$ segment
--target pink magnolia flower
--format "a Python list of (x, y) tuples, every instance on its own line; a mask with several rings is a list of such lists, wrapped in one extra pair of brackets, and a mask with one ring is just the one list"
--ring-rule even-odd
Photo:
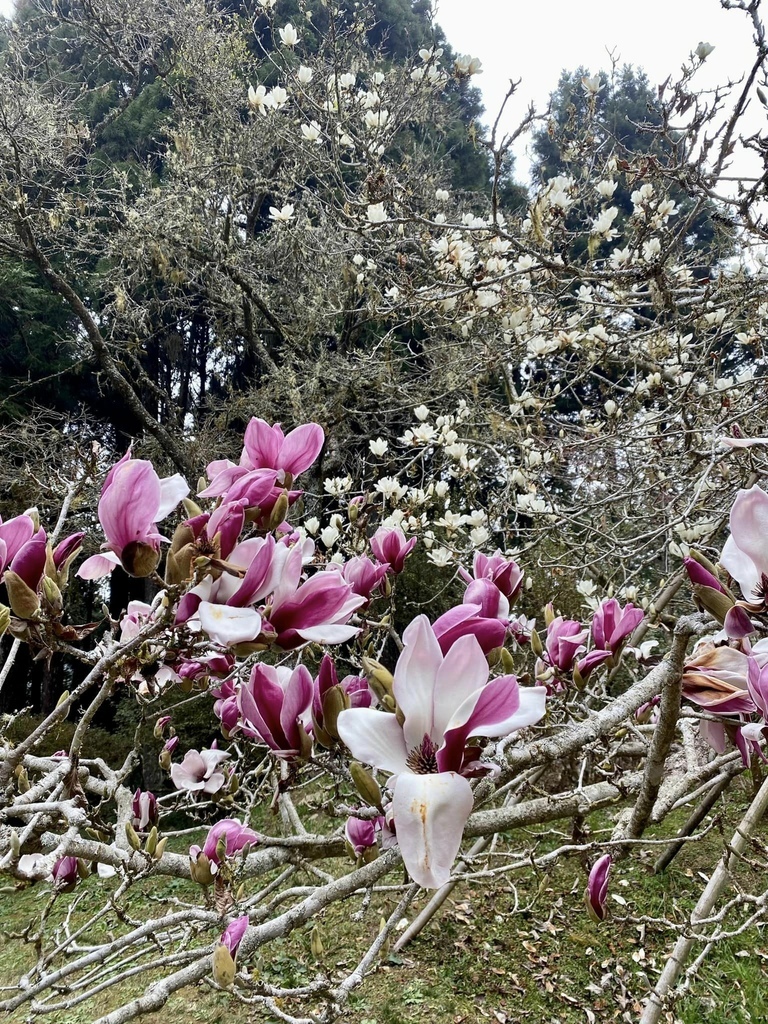
[(70, 535), (57, 544), (52, 553), (55, 567), (59, 571), (77, 555), (80, 550), (85, 533), (82, 531)]
[(425, 887), (437, 888), (447, 882), (473, 802), (472, 791), (466, 776), (488, 769), (478, 763), (478, 749), (467, 744), (471, 737), (499, 738), (539, 721), (545, 710), (545, 688), (520, 688), (514, 675), (488, 680), (488, 665), (479, 642), (471, 635), (459, 638), (445, 655), (426, 616), (419, 616), (408, 626), (403, 635), (404, 647), (395, 669), (393, 690), (402, 718), (402, 726), (396, 715), (368, 708), (354, 708), (342, 711), (338, 719), (339, 734), (355, 758), (392, 773), (394, 825), (405, 865), (416, 882)]
[[(208, 794), (216, 793), (227, 783), (227, 777), (219, 768), (220, 763), (230, 757), (229, 753), (215, 749), (193, 750), (187, 751), (181, 764), (172, 764), (170, 771), (172, 781), (177, 789)], [(166, 750), (172, 741), (170, 739), (166, 745)], [(173, 737), (177, 742), (179, 737)]]
[(768, 584), (768, 544), (765, 539), (768, 534), (768, 494), (755, 484), (752, 488), (738, 492), (730, 513), (730, 526), (731, 534), (725, 544), (719, 562), (738, 583), (745, 600), (762, 604)]
[[(717, 647), (710, 643), (699, 643), (696, 648), (693, 656), (685, 665), (683, 675), (683, 697), (715, 714), (752, 714), (756, 709), (748, 688), (749, 657), (739, 650), (726, 646)], [(765, 664), (768, 660), (765, 654), (760, 652), (760, 663)], [(752, 649), (755, 656), (759, 644)]]
[(60, 891), (65, 892), (69, 892), (73, 890), (78, 880), (78, 862), (76, 857), (67, 856), (56, 859), (52, 871), (52, 876), (55, 888)]
[(376, 846), (376, 835), (378, 820), (363, 820), (350, 815), (347, 820), (345, 827), (345, 837), (356, 858), (362, 857), (366, 852)]
[(415, 537), (407, 540), (403, 531), (398, 527), (385, 527), (381, 526), (370, 540), (371, 549), (379, 562), (387, 564), (393, 573), (397, 574), (403, 571), (405, 559), (414, 547), (417, 539)]
[(557, 616), (547, 626), (546, 651), (550, 665), (567, 673), (571, 668), (578, 654), (582, 651), (587, 632), (579, 621), (571, 620), (566, 620), (561, 616)]
[(466, 603), (448, 610), (435, 621), (433, 629), (443, 653), (447, 652), (459, 638), (469, 635), (474, 636), (485, 654), (503, 645), (506, 633), (506, 623), (499, 618), (483, 616), (481, 605)]
[(133, 817), (132, 822), (134, 828), (139, 831), (145, 831), (149, 827), (157, 824), (159, 819), (159, 812), (156, 798), (152, 792), (137, 789), (134, 794), (132, 804)]
[(263, 468), (278, 470), (285, 477), (295, 478), (311, 466), (319, 454), (324, 442), (324, 432), (318, 424), (312, 423), (301, 425), (285, 436), (279, 423), (275, 423), (271, 428), (264, 420), (253, 417), (245, 431), (243, 456), (240, 463), (254, 469)]
[(158, 532), (156, 524), (167, 516), (190, 491), (186, 481), (178, 474), (168, 478), (160, 479), (150, 461), (130, 459), (130, 450), (107, 474), (98, 507), (98, 514), (106, 539), (104, 553), (91, 556), (80, 566), (77, 575), (85, 579), (99, 578), (108, 574), (120, 563), (128, 574), (147, 577), (157, 565), (162, 537)]
[(509, 623), (510, 609), (510, 602), (498, 587), (489, 579), (482, 577), (470, 582), (465, 592), (463, 599), (464, 604), (480, 605), (480, 616), (484, 618), (496, 618), (505, 623)]
[(19, 551), (35, 534), (35, 525), (30, 517), (25, 514), (11, 519), (3, 523), (0, 519), (0, 574), (8, 568)]
[[(378, 565), (365, 556), (355, 556), (346, 561), (339, 569), (344, 579), (352, 588), (353, 592), (363, 597), (367, 604), (386, 576), (389, 567), (385, 564)], [(330, 563), (332, 567), (336, 563)]]
[(268, 624), (276, 635), (275, 642), (285, 650), (293, 649), (309, 642), (336, 644), (350, 639), (358, 633), (358, 627), (347, 625), (353, 613), (365, 603), (365, 598), (355, 592), (337, 571), (319, 571), (305, 582), (300, 584), (302, 565), (302, 549), (297, 545), (290, 549), (281, 579), (273, 595)]
[(311, 740), (306, 731), (304, 719), (312, 700), (313, 690), (312, 678), (306, 666), (299, 665), (292, 671), (287, 668), (256, 664), (251, 673), (248, 683), (239, 688), (236, 699), (239, 716), (238, 728), (247, 736), (260, 739), (279, 756), (286, 758), (309, 754), (311, 750)]
[(43, 529), (39, 529), (34, 535), (17, 549), (10, 562), (9, 569), (17, 574), (31, 590), (36, 591), (44, 573), (46, 561), (47, 535)]
[(488, 556), (479, 551), (474, 552), (472, 576), (463, 567), (459, 567), (458, 573), (469, 585), (474, 580), (486, 579), (493, 583), (508, 601), (510, 605), (514, 605), (521, 592), (524, 580), (524, 573), (515, 561), (507, 558), (498, 550), (492, 555)]
[(596, 648), (617, 654), (626, 639), (642, 621), (644, 617), (644, 611), (629, 603), (622, 609), (615, 597), (602, 602), (593, 617), (591, 627)]
[(225, 818), (219, 821), (208, 832), (202, 851), (211, 862), (218, 865), (220, 863), (218, 849), (221, 838), (226, 842), (225, 856), (230, 857), (239, 852), (248, 845), (254, 845), (258, 843), (260, 838), (257, 833), (236, 819)]
[(610, 854), (606, 854), (595, 862), (589, 874), (588, 883), (585, 895), (587, 909), (596, 924), (605, 919), (606, 913), (606, 902), (609, 878), (613, 859)]
[(221, 936), (220, 942), (226, 947), (233, 959), (235, 958), (240, 944), (248, 928), (249, 920), (247, 913), (237, 918), (229, 924)]

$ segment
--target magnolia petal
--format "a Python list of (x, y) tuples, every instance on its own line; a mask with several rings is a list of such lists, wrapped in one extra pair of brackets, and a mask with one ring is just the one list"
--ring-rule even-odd
[(337, 732), (355, 759), (395, 774), (406, 771), (407, 752), (403, 731), (398, 723), (395, 715), (369, 708), (352, 708), (340, 711), (337, 721)]
[(334, 644), (342, 643), (351, 639), (359, 633), (359, 627), (347, 625), (327, 624), (314, 627), (296, 629), (297, 633), (307, 642)]
[(404, 731), (406, 744), (410, 750), (420, 744), (425, 735), (434, 736), (435, 690), (437, 674), (443, 662), (443, 658), (438, 641), (426, 615), (420, 615), (412, 621), (403, 633), (404, 648), (399, 658), (395, 669), (393, 686), (395, 698), (405, 718)]
[(253, 608), (240, 608), (203, 601), (199, 604), (198, 615), (201, 626), (211, 639), (225, 646), (232, 646), (254, 640), (261, 631), (261, 616)]
[(398, 776), (393, 799), (393, 808), (397, 839), (405, 865), (414, 881), (425, 888), (439, 888), (449, 880), (453, 864), (460, 847), (463, 830), (473, 806), (472, 790), (467, 780), (453, 772), (423, 775), (407, 772)]
[(488, 679), (488, 664), (479, 643), (472, 634), (458, 639), (447, 653), (437, 672), (435, 688), (434, 727), (433, 741), (440, 743), (449, 723), (453, 719), (456, 708), (468, 706), (467, 715), (470, 714)]
[(277, 423), (272, 427), (265, 421), (254, 416), (247, 426), (244, 437), (244, 449), (254, 468), (264, 468), (277, 469), (280, 454), (284, 439), (281, 427)]
[(148, 542), (158, 535), (154, 529), (161, 498), (161, 487), (160, 480), (151, 463), (145, 460), (128, 460), (117, 467), (108, 488), (104, 491), (98, 505), (98, 516), (111, 548), (120, 554), (124, 547), (135, 541)]
[(119, 557), (114, 553), (110, 551), (92, 555), (84, 561), (77, 571), (76, 575), (82, 579), (89, 580), (102, 578), (112, 572), (116, 566), (121, 564)]
[(319, 454), (324, 442), (324, 432), (318, 424), (310, 423), (297, 427), (285, 437), (280, 454), (279, 468), (295, 477), (311, 466)]
[(172, 512), (176, 507), (190, 492), (190, 488), (185, 479), (179, 473), (160, 480), (160, 500), (155, 519), (156, 522), (162, 520)]
[[(765, 537), (768, 533), (768, 495), (759, 486), (755, 485), (747, 490), (740, 490), (735, 500), (730, 513), (731, 544), (726, 544), (720, 560), (726, 569), (738, 580), (745, 598), (750, 598), (756, 582), (764, 572), (768, 572), (768, 559), (766, 555)], [(751, 589), (745, 592), (741, 578), (732, 571), (731, 565), (735, 565), (743, 573), (745, 560), (734, 558), (735, 552), (734, 548), (745, 555), (754, 565), (754, 576), (748, 573), (744, 580)]]

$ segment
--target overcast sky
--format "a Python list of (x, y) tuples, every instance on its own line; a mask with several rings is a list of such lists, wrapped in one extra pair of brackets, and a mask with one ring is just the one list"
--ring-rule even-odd
[[(751, 23), (742, 11), (724, 11), (718, 0), (644, 0), (632, 4), (611, 0), (435, 0), (436, 18), (454, 49), (481, 58), (484, 71), (474, 81), (482, 89), (488, 121), (497, 111), (511, 80), (522, 80), (503, 123), (509, 129), (516, 126), (531, 101), (543, 110), (562, 70), (586, 65), (592, 73), (611, 68), (611, 51), (619, 63), (643, 67), (654, 87), (680, 68), (701, 40), (716, 46), (696, 80), (706, 88), (741, 76), (753, 58)], [(754, 102), (749, 130), (756, 131), (765, 125), (765, 111)], [(526, 161), (523, 147), (517, 151), (518, 171), (525, 172)]]
[[(562, 70), (585, 65), (593, 72), (610, 69), (612, 51), (618, 62), (644, 67), (653, 86), (678, 70), (700, 40), (716, 46), (697, 80), (703, 88), (741, 77), (752, 58), (751, 25), (742, 11), (724, 11), (718, 0), (644, 0), (631, 4), (617, 0), (433, 0), (438, 21), (455, 50), (481, 58), (484, 70), (474, 81), (482, 89), (488, 121), (498, 109), (511, 79), (522, 79), (520, 88), (510, 104), (503, 125), (510, 130), (517, 124), (531, 101), (543, 110)], [(751, 132), (765, 126), (765, 111), (754, 101), (749, 124)], [(518, 173), (524, 176), (528, 166), (523, 144), (516, 150)], [(0, 12), (8, 14), (12, 8), (12, 0), (0, 0)], [(739, 162), (740, 173), (748, 172), (748, 167)]]

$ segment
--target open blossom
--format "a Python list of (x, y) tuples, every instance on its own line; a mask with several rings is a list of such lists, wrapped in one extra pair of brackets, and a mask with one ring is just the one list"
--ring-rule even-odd
[(479, 750), (469, 742), (474, 737), (498, 738), (537, 722), (545, 712), (544, 688), (520, 688), (514, 675), (488, 680), (488, 665), (479, 643), (471, 636), (460, 638), (445, 655), (426, 616), (419, 616), (408, 626), (403, 635), (404, 647), (395, 669), (393, 691), (401, 716), (366, 708), (343, 710), (338, 718), (339, 735), (356, 758), (393, 774), (388, 786), (393, 792), (394, 823), (404, 862), (413, 879), (424, 887), (437, 888), (447, 882), (473, 802), (472, 790), (466, 778), (489, 771), (479, 760)]
[(270, 205), (269, 212), (269, 219), (275, 222), (286, 222), (292, 219), (295, 211), (295, 205), (289, 203), (285, 204), (279, 209)]
[(380, 224), (386, 222), (388, 218), (383, 201), (382, 203), (372, 204), (368, 204), (366, 212), (367, 220), (372, 224)]
[(78, 868), (78, 862), (76, 857), (66, 856), (56, 860), (52, 870), (52, 876), (55, 889), (61, 892), (69, 892), (73, 890), (78, 880), (79, 875)]
[(2, 574), (25, 544), (30, 541), (36, 532), (35, 525), (29, 515), (24, 514), (8, 520), (4, 524), (0, 518), (0, 574)]
[(738, 583), (745, 600), (762, 604), (768, 579), (768, 494), (755, 484), (748, 490), (739, 490), (730, 512), (730, 535), (724, 546), (719, 562)]
[(549, 624), (547, 628), (546, 649), (549, 662), (554, 667), (566, 672), (570, 670), (578, 654), (582, 651), (587, 632), (579, 621), (571, 620), (566, 620), (561, 616), (557, 616)]
[[(506, 636), (507, 626), (505, 620), (495, 615), (485, 616), (481, 604), (467, 602), (448, 610), (435, 621), (433, 629), (444, 654), (462, 637), (469, 635), (473, 636), (485, 654), (501, 646)], [(492, 586), (489, 581), (484, 581), (488, 586)]]
[(297, 44), (299, 38), (296, 30), (290, 21), (284, 27), (279, 29), (279, 34), (282, 44), (292, 48)]
[(643, 610), (629, 603), (622, 609), (615, 597), (602, 602), (593, 616), (591, 627), (595, 646), (601, 650), (608, 650), (616, 654), (626, 639), (643, 620), (644, 616)]
[(182, 762), (173, 764), (170, 769), (171, 779), (177, 789), (208, 794), (217, 793), (225, 784), (228, 778), (219, 768), (220, 763), (229, 758), (229, 753), (212, 748), (199, 751), (192, 749), (187, 751)]
[(514, 604), (521, 592), (524, 580), (524, 575), (522, 570), (514, 560), (505, 556), (497, 549), (493, 555), (489, 556), (479, 551), (475, 552), (473, 560), (472, 576), (463, 567), (459, 567), (459, 574), (470, 586), (474, 580), (487, 579), (508, 599), (510, 605)]
[(211, 862), (218, 865), (220, 861), (219, 853), (222, 846), (225, 857), (230, 857), (244, 849), (244, 847), (257, 844), (260, 838), (256, 832), (244, 825), (237, 819), (225, 818), (216, 823), (208, 832), (202, 851)]
[(402, 530), (396, 527), (389, 528), (385, 527), (380, 527), (370, 540), (371, 550), (379, 562), (387, 564), (393, 573), (397, 574), (403, 571), (405, 560), (415, 546), (417, 539), (413, 538), (407, 540)]
[(269, 104), (267, 100), (267, 91), (265, 85), (260, 85), (256, 88), (249, 84), (248, 93), (248, 104), (251, 110), (258, 111), (264, 116), (267, 115)]
[(311, 750), (311, 741), (304, 724), (304, 718), (311, 704), (313, 693), (313, 681), (308, 669), (300, 664), (292, 672), (289, 668), (255, 664), (247, 683), (241, 686), (237, 693), (237, 705), (239, 712), (239, 730), (249, 737), (259, 739), (278, 755), (285, 758), (291, 758), (302, 754), (307, 756)]
[(108, 574), (120, 563), (129, 574), (136, 576), (148, 576), (153, 572), (159, 559), (161, 537), (156, 524), (167, 516), (190, 491), (186, 481), (179, 475), (160, 479), (150, 461), (131, 459), (129, 451), (107, 474), (98, 505), (98, 516), (106, 538), (106, 550), (101, 554), (91, 556), (80, 566), (77, 575), (85, 579), (94, 579)]

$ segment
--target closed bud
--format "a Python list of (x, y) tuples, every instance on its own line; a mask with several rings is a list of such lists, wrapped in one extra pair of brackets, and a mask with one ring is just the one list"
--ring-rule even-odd
[(536, 630), (531, 630), (530, 641), (531, 648), (536, 657), (542, 657), (544, 650), (540, 637)]
[(544, 607), (544, 612), (545, 624), (548, 626), (553, 622), (556, 617), (555, 611), (552, 603), (550, 602)]
[(357, 760), (350, 763), (349, 768), (352, 779), (359, 794), (366, 803), (382, 810), (382, 795), (381, 790), (378, 784), (371, 774)]
[(164, 576), (166, 584), (170, 586), (184, 582), (192, 576), (192, 562), (197, 550), (193, 543), (188, 543), (176, 551), (169, 551), (166, 557), (166, 564)]
[(214, 880), (214, 874), (211, 869), (211, 863), (208, 857), (204, 853), (200, 852), (195, 859), (190, 858), (190, 875), (193, 881), (201, 885), (208, 886), (212, 884)]
[(158, 841), (154, 854), (154, 858), (157, 862), (161, 860), (165, 849), (167, 844), (167, 837), (164, 837)]
[(14, 615), (23, 620), (34, 619), (40, 607), (40, 601), (37, 595), (24, 581), (18, 574), (9, 569), (4, 573), (4, 581), (6, 585), (9, 602)]
[(169, 771), (171, 766), (172, 761), (171, 754), (165, 747), (159, 754), (158, 761), (161, 768), (165, 771)]
[(339, 684), (329, 687), (323, 699), (323, 728), (333, 739), (338, 740), (337, 722), (338, 716), (342, 711), (350, 707), (350, 701), (348, 696)]
[(133, 541), (123, 548), (121, 555), (121, 562), (126, 572), (130, 575), (137, 578), (144, 578), (149, 576), (156, 570), (160, 557), (160, 552), (153, 546), (140, 541)]
[(585, 687), (586, 681), (579, 670), (578, 666), (575, 663), (572, 668), (572, 676), (574, 684), (577, 690), (582, 691)]
[(19, 792), (24, 793), (28, 791), (31, 787), (26, 769), (22, 766), (16, 771)]
[(125, 822), (125, 831), (128, 842), (131, 848), (135, 851), (139, 851), (141, 847), (141, 842), (131, 822)]
[(383, 703), (386, 696), (393, 697), (393, 690), (394, 676), (383, 665), (374, 659), (363, 657), (362, 661), (363, 669), (368, 680), (370, 686), (377, 698)]
[(235, 963), (228, 949), (224, 944), (220, 944), (216, 948), (213, 954), (212, 961), (212, 971), (214, 980), (219, 987), (223, 988), (227, 988), (231, 987), (234, 981), (236, 973)]
[(716, 590), (714, 588), (697, 584), (692, 584), (693, 593), (699, 604), (716, 619), (722, 624), (726, 616), (734, 605), (734, 601), (726, 594)]
[(84, 880), (88, 878), (90, 874), (90, 869), (87, 863), (78, 857), (77, 862), (77, 872), (80, 879)]
[(222, 864), (225, 860), (227, 855), (227, 834), (222, 834), (219, 838), (216, 845), (216, 857), (218, 862)]
[[(189, 497), (182, 498), (182, 504), (189, 518), (194, 518), (202, 514), (203, 512), (202, 508)], [(198, 489), (204, 489), (208, 486), (208, 482), (206, 480), (203, 485), (204, 486)]]
[(501, 658), (501, 652), (503, 648), (497, 647), (489, 651), (486, 657), (486, 659), (490, 668), (495, 668), (499, 665)]
[(63, 605), (61, 591), (53, 579), (47, 576), (42, 576), (42, 591), (50, 614), (56, 617), (60, 616), (63, 609)]
[(283, 490), (274, 505), (269, 517), (268, 528), (272, 532), (283, 523), (286, 517), (289, 506), (289, 497), (287, 491)]
[(147, 837), (145, 844), (145, 851), (151, 856), (155, 855), (158, 841), (158, 834), (157, 827), (153, 825)]
[(58, 700), (56, 706), (57, 708), (66, 702), (69, 698), (70, 694), (70, 690), (65, 690), (61, 695)]
[(509, 650), (505, 648), (501, 648), (501, 664), (505, 674), (513, 674), (515, 669), (514, 660)]
[(15, 829), (11, 829), (9, 836), (10, 850), (13, 858), (16, 859), (19, 857), (21, 849), (20, 839), (18, 834)]
[(2, 636), (7, 630), (10, 624), (11, 612), (8, 606), (0, 604), (0, 636)]
[(186, 524), (182, 522), (174, 531), (171, 542), (170, 551), (176, 553), (189, 544), (194, 544), (195, 536), (191, 528)]
[(300, 748), (299, 752), (301, 757), (305, 759), (311, 758), (313, 751), (313, 744), (312, 737), (306, 732), (304, 728), (300, 728), (299, 732)]
[(311, 931), (311, 951), (313, 956), (318, 959), (324, 954), (324, 948), (319, 927), (316, 923)]
[(348, 505), (348, 517), (350, 522), (353, 523), (357, 520), (359, 513), (359, 504), (354, 502), (353, 502)]

